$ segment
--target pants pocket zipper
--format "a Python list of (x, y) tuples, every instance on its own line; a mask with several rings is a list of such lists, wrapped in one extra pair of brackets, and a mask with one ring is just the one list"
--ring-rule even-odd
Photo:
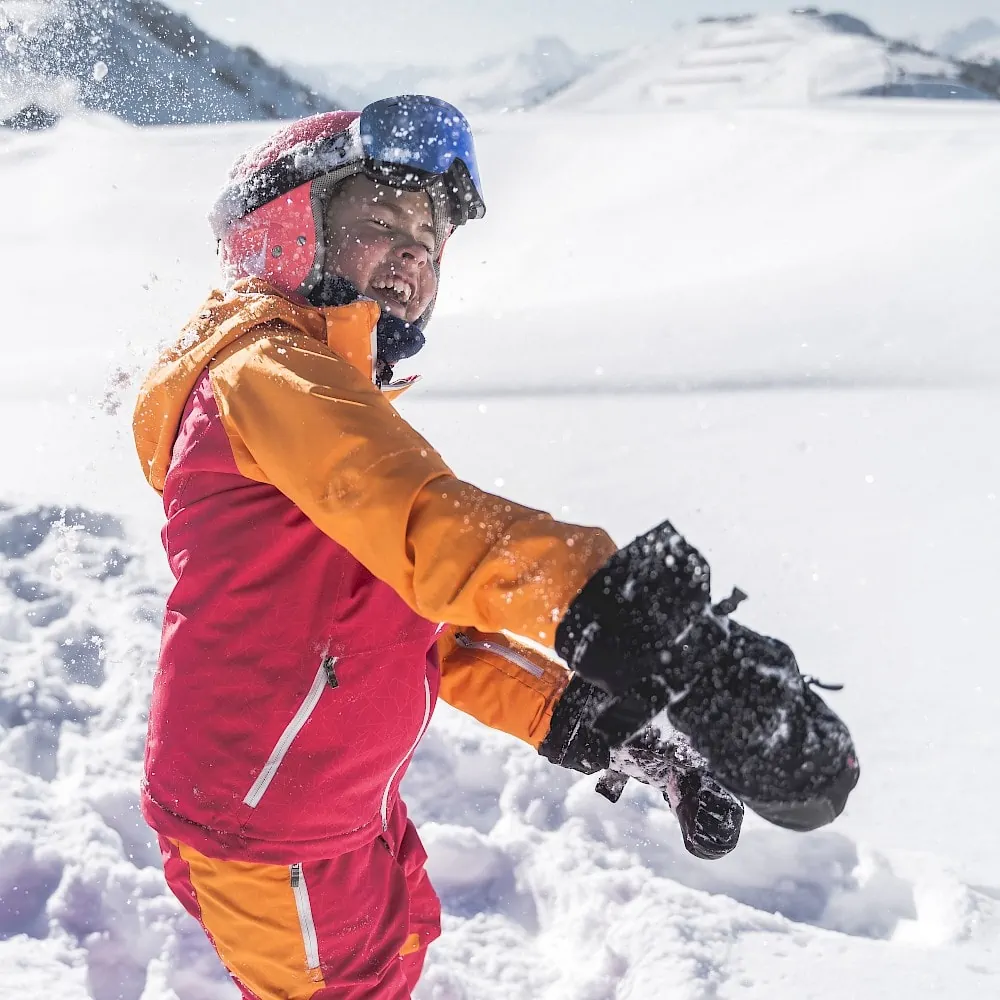
[(317, 969), (320, 965), (318, 939), (303, 868), (301, 863), (296, 863), (289, 866), (290, 883), (295, 901), (305, 953), (308, 969)]

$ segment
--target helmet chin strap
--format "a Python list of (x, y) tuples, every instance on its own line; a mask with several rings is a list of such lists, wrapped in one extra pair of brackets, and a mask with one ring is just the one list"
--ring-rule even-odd
[[(424, 345), (425, 341), (422, 326), (428, 316), (427, 311), (414, 323), (407, 322), (382, 308), (376, 332), (377, 353), (376, 364), (377, 379), (380, 385), (391, 380), (393, 367), (400, 361), (416, 355)], [(309, 292), (308, 299), (312, 305), (323, 308), (347, 305), (361, 298), (359, 291), (348, 279), (324, 272), (320, 282)]]

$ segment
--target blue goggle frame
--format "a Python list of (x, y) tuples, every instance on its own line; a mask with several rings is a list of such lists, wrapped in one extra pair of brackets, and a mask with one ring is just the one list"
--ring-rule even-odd
[(426, 189), (447, 200), (453, 226), (485, 216), (485, 208), (471, 127), (462, 113), (446, 101), (423, 95), (404, 95), (376, 101), (363, 109), (358, 125), (364, 156), (375, 176), (383, 178), (392, 184), (416, 190)]

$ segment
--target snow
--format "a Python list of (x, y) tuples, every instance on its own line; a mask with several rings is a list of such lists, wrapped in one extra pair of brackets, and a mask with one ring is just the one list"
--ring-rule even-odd
[[(737, 584), (751, 595), (736, 617), (791, 642), (807, 672), (848, 686), (830, 698), (856, 732), (863, 780), (837, 825), (800, 837), (747, 817), (740, 849), (720, 863), (691, 860), (661, 799), (632, 782), (616, 806), (594, 793), (594, 780), (558, 770), (520, 744), (441, 707), (404, 786), (445, 905), (445, 937), (432, 949), (419, 1000), (658, 1000), (990, 997), (1000, 987), (1000, 863), (996, 850), (999, 680), (991, 641), (1000, 593), (1000, 459), (991, 439), (1000, 414), (993, 234), (999, 225), (1000, 111), (990, 105), (833, 101), (814, 107), (720, 107), (480, 116), (475, 120), (490, 214), (450, 242), (441, 296), (425, 353), (409, 365), (426, 377), (399, 405), (463, 476), (579, 521), (604, 524), (623, 542), (667, 515), (710, 559), (718, 596)], [(0, 468), (5, 469), (0, 536), (0, 993), (24, 1000), (219, 1000), (234, 996), (200, 931), (163, 888), (155, 845), (136, 812), (145, 713), (168, 574), (158, 547), (159, 502), (143, 481), (130, 443), (129, 416), (136, 377), (207, 292), (217, 266), (205, 215), (234, 155), (268, 135), (267, 124), (136, 130), (102, 117), (72, 117), (46, 133), (0, 135), (8, 191), (0, 263), (7, 277), (6, 363), (0, 370)]]

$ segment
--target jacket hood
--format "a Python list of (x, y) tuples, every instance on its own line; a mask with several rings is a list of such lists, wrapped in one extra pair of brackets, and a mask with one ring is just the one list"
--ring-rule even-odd
[[(285, 324), (327, 345), (331, 350), (369, 378), (376, 380), (376, 332), (380, 316), (379, 304), (364, 298), (348, 304), (323, 308), (294, 303), (259, 278), (240, 279), (229, 292), (213, 291), (196, 315), (185, 325), (177, 342), (162, 354), (140, 388), (133, 421), (135, 442), (146, 479), (157, 492), (162, 492), (171, 459), (174, 441), (187, 401), (199, 378), (218, 353), (237, 340), (266, 325)], [(415, 378), (389, 386), (392, 396), (408, 387)]]

